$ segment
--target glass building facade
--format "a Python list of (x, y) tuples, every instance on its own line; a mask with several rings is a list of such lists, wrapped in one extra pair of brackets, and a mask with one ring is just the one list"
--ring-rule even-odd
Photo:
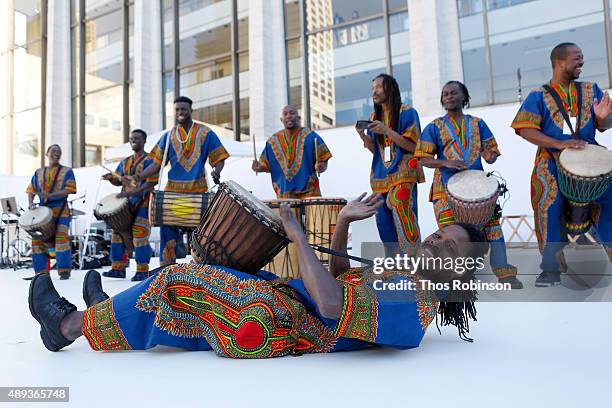
[[(351, 125), (358, 119), (366, 118), (371, 110), (371, 80), (380, 73), (391, 73), (399, 81), (403, 102), (411, 105), (413, 98), (410, 40), (409, 0), (277, 0), (283, 32), (265, 33), (278, 39), (284, 60), (273, 62), (284, 68), (286, 80), (278, 86), (286, 91), (286, 102), (299, 108), (303, 123), (317, 129)], [(455, 51), (460, 52), (464, 79), (472, 95), (472, 106), (479, 106), (515, 102), (550, 77), (549, 53), (555, 44), (566, 40), (582, 46), (586, 59), (581, 80), (595, 81), (603, 88), (610, 88), (612, 73), (611, 0), (583, 0), (579, 4), (571, 0), (456, 0), (459, 35)], [(144, 0), (155, 3), (160, 15), (144, 25), (158, 24), (161, 86), (159, 96), (164, 128), (174, 125), (173, 99), (183, 93), (194, 100), (194, 118), (219, 128), (221, 136), (247, 141), (253, 126), (250, 116), (252, 100), (261, 103), (265, 98), (251, 94), (249, 73), (260, 66), (263, 57), (251, 58), (262, 49), (261, 38), (250, 38), (250, 26), (261, 27), (262, 21), (252, 22), (251, 8), (258, 0)], [(73, 166), (93, 165), (102, 161), (106, 150), (125, 142), (136, 121), (135, 56), (135, 0), (66, 0), (70, 21), (70, 107)], [(45, 135), (46, 64), (48, 0), (7, 0), (0, 15), (0, 172), (27, 175), (44, 162), (43, 147), (53, 141), (53, 135)]]
[(38, 0), (25, 0), (23, 1), (9, 1), (0, 11), (0, 82), (0, 144), (0, 172), (24, 175), (31, 174), (32, 169), (40, 166), (43, 146), (44, 90), (44, 68), (43, 53), (45, 49), (43, 37), (45, 7), (45, 2)]
[[(358, 119), (366, 117), (371, 110), (371, 80), (380, 73), (391, 73), (397, 78), (405, 103), (411, 103), (410, 58), (407, 1), (373, 0), (369, 1), (317, 0), (285, 0), (285, 19), (289, 102), (298, 107), (305, 122), (315, 129), (320, 129), (352, 124)], [(304, 71), (308, 73), (308, 81), (303, 80)]]
[(602, 88), (610, 87), (610, 71), (608, 46), (610, 42), (609, 32), (610, 16), (604, 13), (609, 6), (608, 0), (584, 0), (577, 3), (571, 0), (458, 0), (458, 5), (464, 78), (473, 98), (472, 105), (480, 105), (513, 102), (525, 96), (529, 90), (542, 84), (550, 79), (551, 66), (549, 55), (554, 46), (562, 42), (574, 42), (582, 48), (586, 60), (580, 80), (597, 82)]

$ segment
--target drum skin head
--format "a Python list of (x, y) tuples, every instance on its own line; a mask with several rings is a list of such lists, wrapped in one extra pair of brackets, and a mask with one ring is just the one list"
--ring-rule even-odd
[(297, 199), (275, 199), (273, 200), (263, 200), (263, 203), (270, 207), (275, 209), (280, 208), (281, 204), (285, 204), (292, 208), (300, 207), (301, 205), (301, 200)]
[(479, 170), (465, 170), (454, 175), (450, 178), (447, 184), (447, 192), (459, 200), (468, 201), (480, 201), (491, 197), (499, 190), (499, 182), (493, 177), (487, 177), (486, 172)]
[(28, 227), (33, 225), (37, 225), (42, 223), (47, 222), (52, 218), (52, 211), (48, 207), (41, 206), (27, 211), (20, 217), (19, 222), (21, 226)]
[(236, 196), (237, 196), (243, 199), (241, 201), (259, 214), (272, 222), (282, 226), (282, 221), (280, 217), (270, 209), (267, 205), (236, 182), (231, 180), (224, 183), (227, 189)]
[(115, 212), (119, 208), (124, 205), (128, 198), (118, 198), (116, 193), (112, 194), (106, 196), (99, 201), (96, 206), (96, 210), (100, 215), (104, 215)]
[(612, 171), (612, 151), (602, 146), (588, 144), (584, 149), (564, 149), (559, 156), (559, 161), (565, 170), (577, 176), (584, 177), (595, 177), (608, 174)]

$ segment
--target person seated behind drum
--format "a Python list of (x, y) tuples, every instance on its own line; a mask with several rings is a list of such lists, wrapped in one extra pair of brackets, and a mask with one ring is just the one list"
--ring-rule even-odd
[(34, 238), (32, 240), (32, 257), (33, 267), (36, 274), (49, 273), (49, 261), (48, 252), (49, 246), (54, 246), (57, 269), (61, 280), (70, 278), (72, 267), (72, 258), (71, 243), (69, 239), (69, 233), (71, 217), (67, 199), (68, 195), (76, 193), (76, 182), (74, 174), (71, 168), (60, 164), (62, 152), (59, 145), (53, 144), (47, 148), (46, 155), (50, 166), (37, 169), (32, 177), (31, 181), (26, 190), (30, 209), (35, 207), (34, 200), (35, 196), (39, 197), (40, 205), (52, 209), (53, 221), (56, 225), (56, 233), (52, 242), (43, 242)]
[(301, 127), (300, 123), (301, 119), (296, 108), (292, 106), (285, 106), (282, 111), (280, 120), (285, 128), (272, 135), (267, 141), (259, 160), (253, 160), (252, 169), (256, 172), (270, 172), (273, 188), (278, 198), (294, 198), (299, 199), (311, 197), (320, 197), (319, 174), (327, 170), (328, 162), (332, 155), (321, 137), (315, 132), (309, 128)]
[[(151, 227), (149, 222), (148, 211), (150, 192), (154, 187), (157, 181), (156, 175), (142, 181), (138, 184), (131, 184), (128, 177), (140, 173), (145, 169), (154, 164), (153, 160), (144, 149), (147, 137), (146, 131), (140, 129), (134, 129), (130, 135), (129, 141), (134, 154), (122, 160), (114, 172), (103, 175), (101, 178), (116, 186), (122, 186), (122, 190), (116, 197), (129, 199), (131, 209), (135, 216), (131, 230), (126, 239), (132, 239), (135, 252), (136, 272), (131, 281), (140, 281), (147, 278), (152, 251), (149, 242)], [(112, 231), (110, 257), (112, 264), (111, 270), (103, 273), (104, 277), (125, 278), (127, 265), (126, 246), (119, 231)]]
[[(553, 71), (551, 80), (546, 84), (531, 91), (521, 106), (511, 125), (519, 136), (538, 147), (531, 179), (531, 199), (534, 212), (535, 231), (542, 256), (540, 267), (542, 271), (536, 280), (536, 286), (551, 286), (561, 283), (560, 274), (565, 267), (562, 249), (567, 240), (567, 232), (564, 225), (564, 209), (568, 201), (559, 191), (557, 181), (557, 166), (556, 161), (560, 152), (567, 148), (580, 149), (588, 144), (598, 144), (595, 138), (597, 130), (603, 132), (612, 127), (612, 98), (593, 82), (577, 82), (584, 64), (584, 57), (581, 49), (574, 43), (561, 43), (552, 50), (550, 57)], [(608, 189), (593, 205), (598, 208), (591, 212), (593, 223), (606, 250), (609, 258), (612, 259), (612, 189)], [(573, 124), (571, 129), (566, 123), (554, 96), (558, 96), (569, 119)]]
[[(167, 160), (170, 164), (167, 183), (163, 191), (182, 193), (203, 193), (208, 191), (206, 176), (205, 165), (207, 157), (213, 170), (211, 174), (214, 181), (218, 184), (225, 159), (229, 158), (229, 153), (225, 150), (218, 137), (212, 130), (203, 124), (192, 120), (192, 100), (184, 96), (180, 96), (174, 100), (175, 116), (177, 125), (163, 134), (151, 153), (154, 163), (134, 176), (127, 179), (138, 182), (144, 180), (156, 174), (160, 170), (168, 141)], [(161, 241), (160, 264), (164, 266), (175, 262), (177, 240), (182, 236), (177, 227), (164, 226), (160, 228)]]
[[(300, 225), (286, 205), (281, 212), (283, 225), (288, 237), (297, 246), (302, 279), (289, 281), (263, 271), (255, 276), (220, 266), (191, 263), (160, 268), (155, 276), (110, 298), (102, 290), (99, 274), (91, 270), (85, 278), (83, 292), (88, 309), (80, 311), (56, 292), (50, 279), (39, 277), (31, 283), (29, 298), (30, 310), (41, 326), (41, 337), (48, 350), (57, 351), (84, 334), (94, 350), (141, 350), (163, 345), (193, 350), (214, 350), (221, 356), (236, 358), (262, 358), (309, 353), (360, 349), (377, 345), (401, 349), (418, 347), (429, 324), (440, 312), (443, 324), (455, 324), (460, 330), (460, 336), (466, 340), (468, 317), (476, 318), (472, 294), (451, 304), (445, 301), (439, 304), (435, 292), (420, 289), (395, 292), (377, 289), (374, 280), (397, 283), (420, 277), (438, 282), (447, 282), (456, 279), (464, 282), (471, 277), (469, 271), (462, 275), (447, 269), (422, 269), (415, 275), (390, 271), (377, 276), (370, 271), (348, 270), (348, 262), (333, 260), (329, 271), (324, 268), (309, 245)], [(425, 240), (423, 252), (435, 257), (482, 256), (487, 249), (470, 242), (484, 242), (484, 236), (474, 227), (459, 224), (444, 227)], [(346, 252), (349, 223), (372, 216), (382, 203), (378, 194), (364, 199), (365, 193), (341, 209), (331, 247)]]
[[(484, 120), (463, 113), (463, 108), (469, 106), (470, 96), (467, 88), (462, 82), (450, 81), (442, 89), (440, 101), (447, 112), (445, 116), (437, 118), (424, 129), (417, 144), (415, 155), (423, 166), (435, 169), (429, 200), (433, 203), (436, 219), (439, 227), (455, 223), (455, 218), (447, 199), (446, 185), (452, 175), (465, 169), (483, 170), (481, 158), (490, 164), (494, 163), (500, 154), (496, 140)], [(508, 263), (503, 233), (500, 223), (500, 214), (495, 214), (483, 228), (488, 241), (492, 244), (490, 262), (493, 271), (501, 283), (510, 283), (513, 289), (523, 288), (522, 284), (517, 278), (517, 268)]]

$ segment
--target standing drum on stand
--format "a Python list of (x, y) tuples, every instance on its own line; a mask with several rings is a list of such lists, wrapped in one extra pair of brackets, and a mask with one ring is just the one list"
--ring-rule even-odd
[[(304, 223), (309, 244), (321, 246), (328, 248), (331, 246), (331, 241), (335, 228), (340, 210), (346, 205), (347, 201), (341, 198), (323, 198), (317, 197), (313, 198), (302, 199), (302, 204), (304, 209), (305, 219)], [(329, 264), (330, 254), (318, 252), (317, 256), (321, 262), (325, 265)]]
[[(273, 273), (282, 278), (299, 278), (300, 274), (297, 249), (294, 243), (289, 243), (286, 248), (280, 251), (271, 262), (264, 266), (263, 269)], [(288, 205), (296, 218), (303, 228), (302, 215), (302, 207), (301, 200), (297, 199), (279, 199), (275, 200), (264, 200), (263, 202), (277, 214), (280, 216), (280, 206), (284, 204)]]
[(566, 224), (567, 232), (571, 235), (579, 235), (588, 232), (592, 224), (590, 210), (591, 204), (602, 196), (608, 188), (612, 180), (612, 152), (601, 146), (589, 144), (584, 149), (566, 149), (562, 151), (557, 160), (557, 178), (560, 191), (569, 201), (566, 213)]
[(446, 186), (448, 201), (449, 205), (453, 212), (454, 217), (457, 222), (466, 223), (481, 227), (488, 223), (491, 219), (497, 205), (497, 200), (503, 190), (496, 178), (489, 173), (479, 170), (466, 170), (455, 174), (450, 178)]

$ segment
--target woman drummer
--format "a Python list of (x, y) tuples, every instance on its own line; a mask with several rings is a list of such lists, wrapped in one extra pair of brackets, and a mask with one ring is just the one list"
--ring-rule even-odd
[(62, 151), (59, 145), (53, 144), (45, 151), (50, 166), (37, 169), (33, 176), (29, 185), (26, 190), (30, 209), (35, 207), (34, 200), (35, 196), (39, 196), (40, 204), (51, 209), (56, 227), (54, 241), (45, 242), (32, 238), (32, 256), (33, 266), (36, 274), (49, 273), (48, 250), (51, 245), (55, 247), (57, 269), (61, 279), (68, 279), (71, 273), (72, 261), (71, 245), (69, 239), (70, 213), (67, 203), (67, 195), (76, 193), (76, 181), (72, 169), (60, 164)]
[[(465, 85), (457, 81), (450, 81), (443, 87), (440, 102), (447, 112), (445, 116), (437, 118), (425, 128), (420, 137), (414, 155), (423, 166), (435, 169), (429, 200), (434, 203), (434, 210), (439, 228), (456, 222), (447, 200), (446, 185), (452, 175), (465, 169), (483, 170), (481, 158), (490, 164), (495, 162), (500, 153), (493, 134), (482, 119), (465, 114), (462, 108), (469, 107), (470, 95)], [(517, 268), (508, 264), (499, 214), (495, 214), (484, 227), (486, 238), (491, 244), (491, 256), (490, 260), (493, 271), (501, 283), (510, 283), (515, 290), (524, 287), (517, 277)]]

